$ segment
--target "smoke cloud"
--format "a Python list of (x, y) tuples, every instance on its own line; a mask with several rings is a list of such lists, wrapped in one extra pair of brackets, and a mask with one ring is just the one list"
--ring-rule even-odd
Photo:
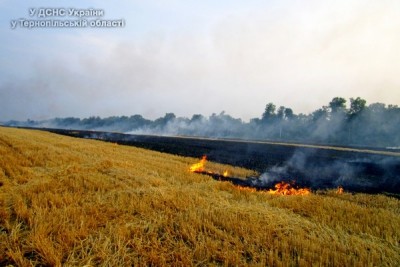
[[(257, 1), (218, 3), (207, 1), (186, 3), (174, 2), (167, 5), (159, 1), (122, 1), (117, 7), (102, 1), (107, 16), (127, 19), (127, 25), (125, 29), (99, 30), (79, 29), (64, 31), (46, 29), (42, 30), (2, 29), (0, 81), (0, 120), (44, 120), (56, 117), (79, 117), (100, 116), (104, 117), (128, 114), (143, 114), (146, 118), (155, 119), (168, 112), (173, 112), (184, 118), (193, 114), (209, 114), (223, 109), (233, 116), (242, 118), (246, 121), (258, 116), (266, 102), (273, 102), (292, 107), (298, 112), (307, 113), (338, 95), (348, 98), (355, 95), (377, 102), (399, 104), (400, 96), (396, 93), (400, 85), (397, 72), (400, 68), (399, 5), (396, 1), (301, 1), (287, 1)], [(1, 19), (6, 24), (11, 18), (25, 16), (29, 7), (24, 4), (5, 1)], [(83, 3), (70, 1), (66, 4), (78, 7)]]
[(288, 182), (294, 181), (301, 186), (307, 186), (316, 189), (333, 188), (341, 186), (351, 191), (366, 192), (380, 192), (384, 191), (391, 192), (397, 192), (400, 185), (400, 178), (398, 174), (400, 163), (399, 159), (395, 157), (384, 157), (375, 155), (361, 158), (331, 160), (315, 159), (311, 153), (304, 153), (304, 151), (295, 151), (292, 157), (278, 166), (274, 166), (270, 168), (259, 177), (251, 180), (253, 186), (270, 188), (276, 183), (283, 180)]

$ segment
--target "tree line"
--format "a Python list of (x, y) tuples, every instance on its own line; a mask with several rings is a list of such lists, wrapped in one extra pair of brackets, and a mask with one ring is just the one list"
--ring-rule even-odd
[(367, 105), (367, 101), (359, 97), (350, 99), (349, 103), (343, 97), (335, 97), (328, 104), (308, 114), (295, 114), (291, 108), (282, 106), (278, 107), (272, 102), (266, 104), (265, 109), (259, 118), (254, 118), (247, 122), (237, 119), (223, 112), (206, 117), (200, 114), (195, 114), (190, 118), (178, 117), (173, 113), (168, 113), (164, 116), (154, 120), (147, 119), (140, 115), (126, 116), (115, 116), (104, 118), (96, 116), (82, 119), (72, 117), (51, 119), (44, 121), (37, 121), (29, 120), (24, 122), (10, 121), (4, 124), (12, 126), (49, 127), (53, 128), (97, 130), (126, 132), (140, 134), (180, 135), (232, 138), (321, 143), (341, 145), (354, 145), (378, 147), (400, 147), (400, 108), (396, 105), (388, 105), (381, 103), (374, 103)]

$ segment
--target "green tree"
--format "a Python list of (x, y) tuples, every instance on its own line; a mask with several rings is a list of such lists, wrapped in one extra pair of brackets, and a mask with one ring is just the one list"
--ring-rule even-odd
[(327, 106), (323, 106), (323, 107), (317, 110), (312, 113), (312, 119), (314, 122), (318, 121), (322, 119), (323, 120), (327, 120), (329, 116), (329, 107)]
[(366, 106), (366, 100), (362, 99), (359, 97), (355, 98), (357, 99), (351, 98), (350, 99), (350, 108), (349, 112), (350, 116), (356, 116), (364, 110)]
[(265, 121), (270, 121), (275, 118), (276, 114), (275, 115), (276, 107), (273, 103), (268, 103), (265, 108), (265, 110), (263, 114), (262, 115), (262, 121), (267, 122)]
[(277, 118), (280, 120), (284, 120), (285, 118), (285, 109), (287, 109), (283, 106), (280, 106), (277, 112)]
[(161, 117), (155, 120), (154, 123), (155, 126), (159, 126), (163, 127), (168, 124), (167, 123), (176, 119), (176, 115), (173, 113), (166, 113), (164, 117)]
[(332, 99), (332, 100), (329, 104), (329, 108), (330, 108), (332, 113), (346, 112), (346, 99), (340, 97), (336, 97)]
[(378, 103), (373, 103), (368, 106), (368, 108), (371, 112), (376, 113), (383, 113), (386, 109), (386, 105), (383, 103), (376, 102)]
[(285, 108), (284, 114), (285, 112), (285, 116), (288, 120), (292, 120), (294, 117), (294, 113), (292, 109), (290, 108)]

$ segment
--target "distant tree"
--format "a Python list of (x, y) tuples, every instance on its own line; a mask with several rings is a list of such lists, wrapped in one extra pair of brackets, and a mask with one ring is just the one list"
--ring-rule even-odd
[(168, 121), (174, 120), (176, 117), (177, 116), (173, 113), (166, 113), (164, 117), (165, 120)]
[(137, 115), (133, 115), (129, 117), (129, 120), (134, 121), (144, 121), (147, 119), (144, 119), (142, 115), (136, 114)]
[(288, 118), (286, 119), (291, 120), (295, 117), (294, 114), (293, 110), (290, 108), (285, 108), (284, 115), (285, 113), (285, 118)]
[(348, 111), (348, 117), (346, 123), (346, 127), (345, 129), (347, 133), (346, 140), (342, 140), (343, 143), (348, 142), (346, 143), (352, 144), (356, 142), (361, 139), (366, 132), (364, 129), (365, 125), (367, 124), (365, 120), (367, 114), (363, 113), (366, 107), (366, 100), (356, 97), (358, 98), (350, 98), (350, 107)]
[(386, 107), (386, 105), (382, 103), (373, 103), (369, 105), (368, 108), (371, 112), (376, 113), (383, 113), (385, 111)]
[(314, 122), (322, 120), (327, 120), (329, 117), (329, 107), (327, 106), (323, 106), (323, 107), (317, 110), (312, 113), (312, 119)]
[(176, 119), (176, 117), (174, 113), (166, 113), (164, 117), (159, 118), (154, 121), (154, 125), (159, 127), (164, 127), (167, 123)]
[(250, 124), (257, 125), (261, 123), (261, 120), (258, 118), (251, 118), (250, 120)]
[(357, 99), (351, 98), (350, 99), (350, 104), (349, 115), (352, 117), (356, 116), (364, 110), (366, 106), (366, 100), (362, 99), (359, 97), (355, 98)]
[(265, 110), (263, 114), (262, 115), (262, 121), (265, 122), (270, 121), (275, 118), (276, 114), (275, 115), (276, 106), (272, 103), (268, 103), (265, 108)]
[(287, 109), (283, 106), (280, 106), (278, 109), (276, 116), (279, 120), (284, 120), (285, 118), (285, 109)]
[(130, 130), (132, 130), (139, 129), (143, 127), (148, 126), (151, 124), (151, 121), (146, 119), (141, 115), (136, 114), (129, 117), (129, 124)]
[(345, 112), (346, 108), (346, 100), (344, 98), (338, 97), (336, 97), (332, 99), (332, 100), (329, 104), (329, 108), (330, 108), (332, 113), (334, 113)]
[(392, 144), (391, 146), (393, 146), (400, 147), (400, 107), (397, 105), (388, 105), (388, 107), (387, 111), (388, 115), (386, 121), (386, 125), (385, 125), (388, 131), (388, 138)]
[(36, 121), (31, 119), (27, 119), (26, 124), (26, 125), (30, 127), (34, 127), (37, 123)]
[(192, 122), (201, 121), (204, 119), (205, 119), (203, 115), (199, 114), (194, 114), (191, 119), (190, 121)]
[(103, 120), (98, 116), (91, 116), (91, 117), (81, 120), (81, 124), (84, 128), (89, 129), (94, 129), (103, 126)]
[(65, 117), (67, 118), (56, 118), (51, 121), (57, 126), (55, 127), (67, 127), (79, 125), (81, 121), (79, 118), (69, 117)]

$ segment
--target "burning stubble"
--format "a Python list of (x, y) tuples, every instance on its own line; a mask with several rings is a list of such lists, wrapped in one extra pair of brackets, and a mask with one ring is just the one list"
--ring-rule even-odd
[(217, 172), (206, 170), (205, 165), (207, 161), (207, 157), (204, 155), (200, 161), (190, 166), (189, 170), (196, 173), (208, 175), (212, 177), (216, 180), (223, 181), (228, 181), (232, 183), (238, 187), (238, 189), (243, 190), (252, 191), (252, 190), (256, 191), (258, 190), (264, 193), (272, 194), (277, 195), (306, 195), (311, 194), (311, 190), (308, 188), (300, 188), (296, 186), (294, 181), (290, 182), (281, 181), (275, 184), (274, 189), (261, 188), (255, 181), (261, 178), (251, 178), (247, 180), (243, 180), (233, 177), (229, 177), (229, 172), (226, 170), (221, 174)]

